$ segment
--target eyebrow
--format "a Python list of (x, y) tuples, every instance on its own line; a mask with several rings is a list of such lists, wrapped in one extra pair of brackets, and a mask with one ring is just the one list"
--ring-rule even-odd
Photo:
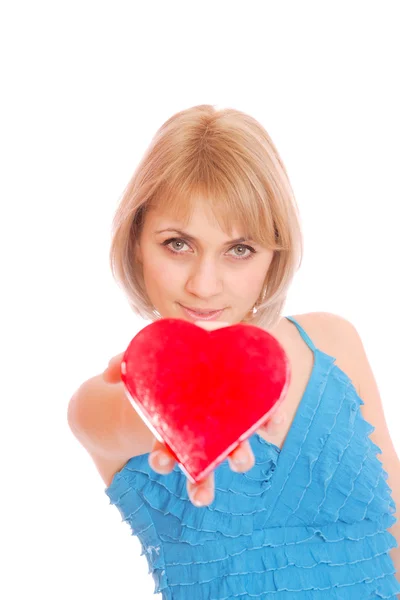
[[(173, 232), (193, 242), (197, 242), (198, 240), (193, 236), (181, 230), (172, 228), (166, 228), (168, 229), (159, 230), (154, 233), (159, 234), (165, 232)], [(239, 244), (247, 241), (250, 242), (255, 243), (255, 241), (249, 238), (242, 237), (240, 238), (234, 239), (229, 241), (224, 244), (225, 246), (233, 244)]]

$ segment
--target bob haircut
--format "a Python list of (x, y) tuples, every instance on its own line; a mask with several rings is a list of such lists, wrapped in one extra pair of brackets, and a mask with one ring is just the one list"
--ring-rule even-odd
[(175, 218), (187, 224), (199, 195), (206, 200), (216, 221), (227, 235), (231, 235), (233, 224), (238, 222), (244, 229), (245, 236), (274, 251), (261, 294), (256, 304), (257, 309), (241, 320), (267, 329), (273, 328), (279, 320), (291, 282), (302, 261), (303, 253), (303, 240), (298, 209), (285, 167), (268, 133), (253, 117), (232, 108), (217, 109), (214, 105), (200, 105), (180, 111), (168, 119), (156, 133), (123, 193), (113, 219), (111, 244), (109, 258), (113, 278), (126, 294), (132, 310), (144, 319), (154, 321), (162, 317), (151, 305), (144, 286), (141, 266), (136, 259), (135, 252), (147, 210), (161, 205)]

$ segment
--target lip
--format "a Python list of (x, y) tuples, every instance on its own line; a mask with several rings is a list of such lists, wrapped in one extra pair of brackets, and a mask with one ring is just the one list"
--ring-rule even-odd
[(222, 313), (225, 309), (221, 309), (207, 313), (200, 313), (188, 308), (185, 306), (181, 304), (179, 304), (184, 311), (187, 316), (188, 316), (193, 320), (213, 320), (218, 318)]

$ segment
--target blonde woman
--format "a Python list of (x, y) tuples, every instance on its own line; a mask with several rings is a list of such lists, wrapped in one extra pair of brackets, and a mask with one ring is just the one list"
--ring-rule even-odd
[(291, 364), (292, 377), (287, 395), (274, 420), (247, 440), (198, 487), (190, 483), (163, 445), (158, 442), (126, 398), (120, 376), (122, 353), (111, 360), (107, 371), (83, 383), (69, 403), (68, 421), (73, 432), (89, 453), (107, 487), (105, 492), (138, 537), (155, 581), (155, 590), (165, 600), (227, 600), (232, 598), (274, 600), (395, 598), (400, 589), (395, 573), (400, 564), (398, 544), (400, 532), (395, 510), (400, 500), (400, 464), (387, 428), (378, 390), (359, 335), (353, 325), (342, 317), (327, 313), (311, 313), (287, 317), (281, 316), (287, 294), (303, 255), (302, 235), (297, 207), (283, 162), (267, 132), (254, 118), (236, 110), (203, 105), (180, 111), (165, 122), (157, 132), (124, 193), (114, 219), (110, 257), (112, 272), (134, 311), (144, 319), (180, 318), (211, 329), (243, 321), (270, 331), (284, 347)]

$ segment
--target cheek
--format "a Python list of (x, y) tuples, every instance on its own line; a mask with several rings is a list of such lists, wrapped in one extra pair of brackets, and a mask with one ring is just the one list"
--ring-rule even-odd
[(241, 297), (246, 299), (253, 296), (258, 294), (262, 286), (265, 279), (264, 271), (259, 268), (244, 270), (239, 274), (239, 280), (236, 276), (234, 283), (233, 281), (231, 288), (237, 290), (237, 294)]
[(245, 290), (246, 297), (253, 295), (258, 295), (265, 284), (266, 276), (270, 269), (273, 256), (272, 251), (270, 254), (260, 257), (260, 260), (255, 260), (251, 266), (243, 275), (243, 281), (242, 285)]
[(159, 289), (163, 290), (172, 289), (177, 285), (177, 274), (170, 264), (163, 260), (151, 260), (151, 259), (145, 262), (144, 275), (146, 286), (153, 289)]

